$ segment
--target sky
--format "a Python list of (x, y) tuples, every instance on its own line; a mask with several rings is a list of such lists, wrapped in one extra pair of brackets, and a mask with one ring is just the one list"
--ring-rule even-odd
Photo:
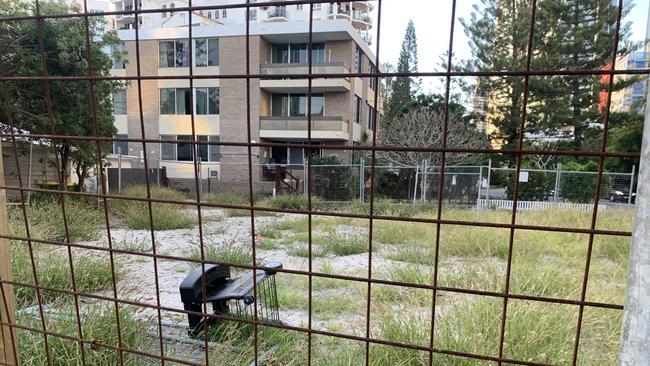
[[(398, 59), (404, 34), (409, 20), (413, 20), (415, 26), (418, 46), (419, 72), (440, 70), (440, 58), (447, 50), (449, 45), (451, 16), (451, 0), (382, 0), (382, 12), (379, 57), (381, 64), (388, 62), (396, 65)], [(454, 36), (454, 60), (471, 59), (471, 51), (459, 18), (469, 19), (477, 0), (457, 0)], [(646, 38), (650, 8), (650, 0), (636, 0), (634, 8), (624, 20), (632, 23), (632, 32), (631, 41), (641, 41)], [(423, 78), (422, 83), (422, 89), (429, 92), (438, 90), (443, 84), (439, 78)], [(372, 15), (376, 32), (377, 24), (377, 1)], [(372, 43), (372, 49), (376, 52), (376, 43)], [(374, 34), (374, 40), (378, 39)]]

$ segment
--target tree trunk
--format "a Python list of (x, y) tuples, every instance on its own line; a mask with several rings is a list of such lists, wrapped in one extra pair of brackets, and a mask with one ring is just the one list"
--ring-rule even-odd
[(88, 167), (85, 164), (77, 163), (76, 167), (76, 171), (78, 178), (78, 183), (76, 191), (80, 192), (84, 189), (83, 188), (88, 171)]
[(61, 148), (61, 156), (59, 176), (59, 184), (60, 190), (66, 191), (67, 189), (68, 170), (68, 166), (70, 158), (70, 147), (64, 144)]

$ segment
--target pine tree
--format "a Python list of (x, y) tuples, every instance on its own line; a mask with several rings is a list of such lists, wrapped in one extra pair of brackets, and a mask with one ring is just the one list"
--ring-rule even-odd
[[(618, 7), (609, 0), (546, 0), (538, 2), (534, 31), (531, 70), (599, 70), (610, 64)], [(525, 131), (552, 134), (567, 130), (573, 130), (573, 147), (580, 150), (591, 122), (602, 122), (597, 108), (599, 93), (604, 88), (599, 76), (548, 76), (530, 76)], [(471, 19), (462, 23), (469, 38), (474, 57), (473, 68), (482, 71), (520, 71), (525, 69), (531, 12), (530, 1), (514, 0), (484, 0), (481, 11), (476, 7)], [(518, 137), (518, 128), (521, 118), (524, 87), (522, 77), (486, 77), (479, 79), (479, 93), (490, 98), (488, 122), (496, 127), (491, 137), (507, 147), (514, 147)], [(619, 33), (621, 50), (629, 49), (629, 25), (623, 25)]]
[[(569, 70), (596, 70), (608, 67), (611, 62), (618, 6), (610, 0), (547, 0), (539, 4), (538, 16), (548, 27), (543, 34), (537, 32), (535, 51), (540, 56), (533, 58), (532, 69)], [(531, 109), (530, 129), (542, 130), (546, 132), (554, 133), (567, 128), (573, 131), (573, 147), (577, 150), (581, 150), (591, 122), (602, 123), (603, 116), (598, 109), (599, 92), (608, 86), (602, 84), (600, 76), (543, 76), (533, 78), (531, 89), (532, 98), (538, 101)], [(629, 48), (634, 47), (628, 41), (630, 32), (629, 25), (623, 24), (619, 33), (619, 51), (625, 52)], [(615, 85), (614, 90), (619, 89), (625, 85)], [(629, 9), (624, 9), (623, 17)]]
[[(530, 22), (530, 0), (483, 0), (481, 11), (477, 5), (469, 20), (460, 19), (470, 40), (470, 47), (475, 58), (467, 64), (470, 68), (482, 71), (525, 70), (527, 52), (528, 30)], [(497, 141), (507, 147), (516, 142), (518, 127), (520, 123), (524, 88), (520, 78), (514, 77), (481, 77), (478, 83), (477, 93), (489, 98), (488, 122), (495, 127), (490, 136), (493, 141)]]
[[(388, 123), (406, 112), (405, 108), (409, 103), (413, 101), (420, 88), (420, 79), (416, 77), (398, 77), (391, 81), (390, 96), (387, 105), (387, 118), (384, 118)], [(418, 72), (417, 42), (414, 24), (412, 20), (408, 22), (397, 66), (397, 72)]]

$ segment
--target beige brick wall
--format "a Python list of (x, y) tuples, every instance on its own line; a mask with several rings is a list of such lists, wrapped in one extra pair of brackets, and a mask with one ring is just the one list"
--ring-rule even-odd
[(339, 116), (344, 118), (345, 120), (352, 121), (353, 117), (352, 111), (353, 101), (353, 93), (349, 92), (332, 92), (328, 93), (325, 93), (325, 116)]
[[(246, 79), (222, 79), (220, 96), (221, 110), (220, 120), (221, 128), (221, 141), (236, 142), (247, 142), (248, 135), (247, 122), (247, 108)], [(236, 36), (234, 37), (223, 37), (220, 41), (220, 70), (222, 75), (246, 73), (245, 62), (241, 62), (246, 59), (246, 45), (245, 36)], [(221, 173), (224, 181), (248, 181), (248, 147), (240, 147), (224, 146), (223, 151)], [(259, 134), (260, 88), (258, 79), (250, 79), (250, 108), (251, 140), (260, 141)], [(261, 41), (259, 36), (250, 36), (250, 73), (257, 73), (260, 65), (260, 45)], [(257, 173), (252, 175), (254, 180), (259, 180), (259, 174)], [(257, 154), (259, 149), (253, 148), (253, 154)], [(254, 162), (259, 163), (257, 158)]]
[(343, 41), (331, 41), (325, 42), (326, 62), (343, 62), (352, 68), (354, 61), (354, 49), (355, 43), (351, 40), (347, 40)]
[[(140, 90), (142, 94), (142, 111), (145, 130), (145, 138), (157, 139), (159, 136), (159, 126), (158, 122), (159, 114), (159, 95), (158, 82), (155, 80), (142, 80)], [(138, 82), (132, 79), (127, 90), (127, 127), (129, 138), (142, 138), (139, 104), (138, 87)], [(139, 41), (140, 49), (140, 75), (157, 75), (158, 71), (158, 40)], [(128, 62), (126, 68), (127, 75), (138, 76), (137, 70), (135, 42), (126, 42), (126, 49), (128, 53)], [(129, 155), (139, 156), (143, 147), (142, 143), (132, 141), (129, 145)], [(149, 152), (149, 157), (158, 157), (159, 145), (150, 143), (146, 145)]]

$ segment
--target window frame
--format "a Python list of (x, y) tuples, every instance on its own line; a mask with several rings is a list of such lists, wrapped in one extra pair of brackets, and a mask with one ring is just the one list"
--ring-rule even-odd
[[(113, 92), (111, 96), (112, 102), (113, 115), (127, 115), (128, 113), (128, 101), (127, 90), (125, 89), (118, 89), (114, 91)], [(116, 94), (122, 94), (123, 96), (123, 102), (121, 102), (123, 105), (123, 113), (117, 113), (118, 109), (116, 107)], [(122, 111), (122, 109), (119, 110)]]
[[(185, 103), (187, 101), (179, 101), (179, 95), (178, 90), (190, 90), (189, 86), (179, 88), (159, 88), (159, 115), (173, 115), (182, 116), (194, 114), (194, 115), (209, 116), (218, 116), (220, 113), (220, 87), (195, 87), (191, 90), (192, 94), (192, 100), (194, 105), (190, 108), (189, 112), (183, 113), (179, 113), (179, 103), (181, 102)], [(167, 91), (173, 91), (173, 113), (169, 113), (163, 112), (163, 106), (162, 95)], [(206, 89), (206, 113), (198, 113), (198, 106), (197, 89)], [(210, 91), (215, 91), (217, 96), (215, 105), (211, 108), (210, 103)], [(210, 113), (213, 109), (217, 113)]]
[(360, 124), (361, 116), (361, 110), (362, 106), (361, 99), (359, 96), (355, 95), (354, 104), (354, 122), (358, 124)]
[[(206, 37), (204, 38), (197, 38), (193, 40), (193, 49), (194, 55), (193, 59), (194, 67), (206, 67), (219, 66), (219, 38), (215, 37)], [(198, 54), (200, 48), (196, 44), (200, 41), (204, 42), (202, 48), (205, 48), (204, 55), (204, 63), (200, 64), (198, 62), (201, 57)], [(212, 48), (216, 48), (216, 59), (211, 60), (211, 54)]]
[[(189, 68), (189, 52), (195, 52), (194, 41), (190, 44), (187, 39), (168, 39), (166, 40), (158, 40), (158, 55), (159, 53), (158, 62), (158, 68), (162, 69), (179, 68)], [(165, 62), (165, 66), (163, 66), (162, 57), (162, 49), (161, 45), (164, 43), (170, 44), (169, 43), (173, 44), (172, 51), (173, 52), (171, 66), (169, 66), (169, 58), (170, 56), (168, 48), (166, 54), (167, 62)], [(183, 59), (179, 59), (179, 48), (178, 44), (184, 44), (187, 51), (187, 55)], [(182, 64), (180, 67), (177, 61), (182, 60)]]
[[(308, 95), (305, 93), (271, 93), (271, 100), (269, 104), (270, 108), (270, 114), (272, 117), (293, 118), (307, 117), (307, 105)], [(325, 116), (326, 105), (325, 100), (325, 93), (311, 93), (311, 101), (312, 105), (311, 112), (312, 112), (311, 117), (321, 117)], [(292, 100), (297, 97), (300, 98), (304, 97), (305, 103), (304, 108), (306, 113), (302, 114), (292, 114)], [(273, 101), (274, 97), (281, 97), (286, 99), (279, 105), (284, 104), (283, 108), (286, 114), (275, 114)], [(322, 98), (322, 112), (317, 114), (314, 113), (314, 102), (315, 98)]]
[[(112, 143), (112, 153), (116, 155), (120, 154), (123, 155), (128, 155), (128, 142), (124, 141), (117, 141), (113, 140)], [(115, 134), (111, 137), (116, 138), (128, 138), (128, 134)], [(122, 145), (126, 146), (126, 149), (122, 150), (121, 153), (117, 151), (119, 147), (123, 147)]]
[[(301, 43), (295, 42), (293, 43), (280, 43), (272, 44), (271, 51), (271, 64), (308, 64), (308, 43)], [(326, 63), (325, 42), (312, 42), (312, 48), (311, 52), (312, 56), (312, 64), (322, 64)], [(282, 51), (286, 52), (285, 57), (281, 57), (281, 62), (277, 62), (277, 53)], [(299, 56), (296, 62), (294, 56), (296, 54), (302, 55), (301, 51), (304, 51), (304, 61)]]
[[(199, 156), (201, 163), (220, 163), (221, 151), (221, 145), (203, 144), (192, 144), (192, 135), (159, 135), (161, 140), (174, 140), (174, 143), (160, 143), (160, 159), (164, 162), (180, 162), (184, 163), (189, 162), (193, 162), (194, 155)], [(196, 141), (211, 142), (220, 142), (220, 135), (196, 135)], [(190, 145), (190, 160), (185, 159), (179, 160), (179, 145)], [(165, 149), (169, 149), (173, 159), (169, 159), (164, 156)], [(206, 159), (205, 160), (201, 158), (202, 150), (204, 150)], [(196, 150), (194, 153), (191, 149), (196, 145)], [(183, 143), (179, 143), (179, 141), (183, 141)]]

